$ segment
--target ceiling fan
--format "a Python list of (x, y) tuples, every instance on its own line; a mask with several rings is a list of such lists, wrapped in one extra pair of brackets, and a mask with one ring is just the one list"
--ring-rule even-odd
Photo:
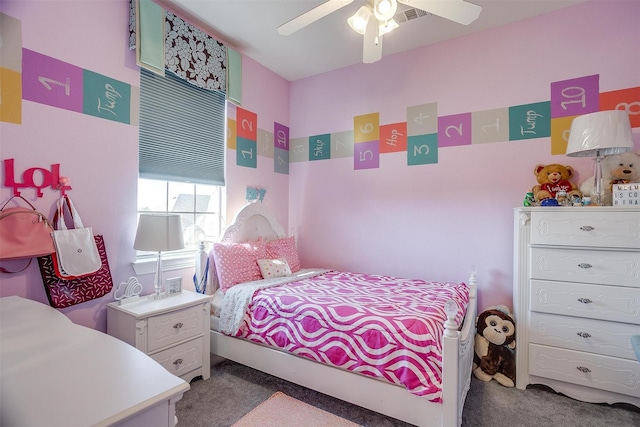
[[(482, 7), (462, 0), (369, 0), (368, 4), (361, 6), (355, 14), (348, 19), (348, 23), (353, 30), (360, 34), (364, 35), (363, 48), (363, 63), (370, 63), (376, 62), (382, 58), (382, 36), (400, 25), (393, 19), (399, 3), (425, 11), (464, 25), (468, 25), (479, 17)], [(278, 32), (283, 35), (289, 35), (318, 20), (350, 4), (354, 0), (327, 0), (327, 1), (278, 27)]]

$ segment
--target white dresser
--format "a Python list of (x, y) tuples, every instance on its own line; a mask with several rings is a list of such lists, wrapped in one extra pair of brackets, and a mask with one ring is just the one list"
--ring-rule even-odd
[(210, 378), (209, 317), (211, 296), (185, 290), (180, 294), (157, 300), (144, 297), (140, 301), (120, 306), (118, 302), (107, 304), (107, 333), (132, 345), (150, 356), (172, 373), (188, 382), (200, 374), (204, 380)]
[(640, 366), (631, 344), (631, 335), (640, 335), (640, 209), (609, 207), (537, 207), (516, 209), (514, 219), (514, 278), (513, 301), (516, 320), (516, 340), (517, 388), (524, 389), (530, 383), (544, 384), (570, 397), (588, 402), (627, 403), (640, 407)]

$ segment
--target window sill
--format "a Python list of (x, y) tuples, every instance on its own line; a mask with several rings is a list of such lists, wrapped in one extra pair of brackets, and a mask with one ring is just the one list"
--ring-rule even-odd
[[(192, 253), (182, 254), (175, 256), (170, 256), (162, 255), (162, 261), (163, 271), (178, 270), (188, 268), (195, 268), (195, 262), (196, 252)], [(141, 258), (131, 263), (136, 275), (154, 274), (156, 271), (157, 257), (151, 258)]]

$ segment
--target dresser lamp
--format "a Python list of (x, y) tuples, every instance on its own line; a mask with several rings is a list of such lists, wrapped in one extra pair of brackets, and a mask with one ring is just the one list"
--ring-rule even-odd
[(604, 156), (622, 153), (633, 149), (633, 141), (629, 117), (627, 113), (621, 110), (612, 110), (591, 113), (579, 116), (574, 119), (571, 126), (566, 154), (570, 157), (595, 157), (594, 182), (591, 198), (592, 205), (601, 205), (604, 193), (601, 160)]
[(152, 251), (157, 252), (157, 261), (155, 277), (155, 292), (152, 297), (154, 299), (162, 299), (165, 295), (162, 288), (163, 284), (162, 252), (184, 249), (183, 231), (181, 217), (179, 214), (141, 214), (139, 220), (137, 231), (134, 244), (134, 249), (142, 251)]

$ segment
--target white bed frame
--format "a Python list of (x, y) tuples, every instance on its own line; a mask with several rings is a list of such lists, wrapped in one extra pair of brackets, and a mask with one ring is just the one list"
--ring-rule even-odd
[[(470, 290), (470, 303), (461, 329), (452, 322), (445, 322), (445, 332), (443, 343), (442, 403), (434, 403), (411, 393), (404, 388), (387, 382), (326, 365), (281, 351), (222, 334), (214, 330), (210, 331), (210, 347), (212, 353), (286, 380), (414, 425), (446, 427), (461, 425), (463, 406), (470, 386), (477, 310), (475, 274), (471, 273), (468, 283)], [(233, 222), (224, 232), (222, 242), (243, 242), (260, 238), (273, 239), (285, 236), (284, 230), (275, 217), (262, 203), (254, 203), (245, 206), (235, 217)]]

